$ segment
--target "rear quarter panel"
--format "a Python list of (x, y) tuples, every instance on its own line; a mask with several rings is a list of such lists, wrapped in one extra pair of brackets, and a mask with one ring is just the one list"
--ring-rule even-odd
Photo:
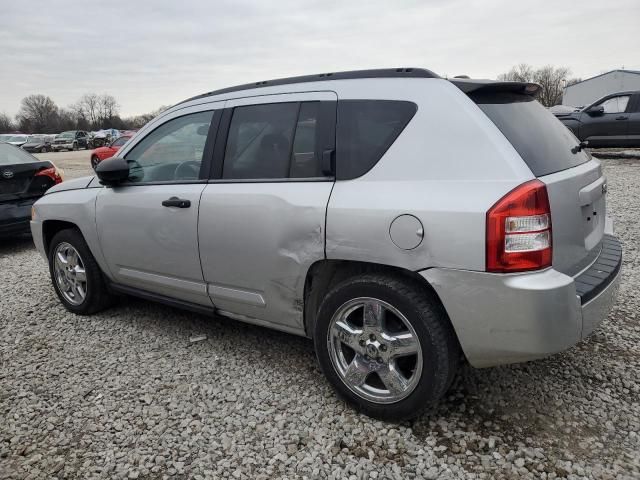
[[(418, 270), (436, 266), (474, 270), (485, 270), (485, 212), (501, 197), (519, 184), (534, 178), (532, 173), (500, 131), (468, 97), (448, 81), (439, 79), (405, 79), (401, 88), (391, 80), (362, 81), (339, 90), (339, 99), (365, 99), (369, 98), (412, 101), (418, 104), (418, 112), (374, 168), (358, 179), (336, 182), (328, 207), (326, 249), (328, 258), (371, 262)], [(391, 241), (389, 230), (392, 221), (401, 214), (412, 214), (422, 222), (425, 237), (419, 246), (411, 250), (401, 250)]]

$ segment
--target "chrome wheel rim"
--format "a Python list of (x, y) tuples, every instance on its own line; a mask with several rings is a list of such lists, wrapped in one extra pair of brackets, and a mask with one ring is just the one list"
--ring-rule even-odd
[(54, 277), (59, 291), (66, 301), (75, 306), (82, 304), (86, 298), (87, 290), (87, 283), (85, 267), (83, 261), (78, 252), (72, 245), (66, 242), (62, 242), (56, 246), (54, 253)]
[(344, 384), (353, 392), (364, 399), (375, 403), (386, 404), (399, 402), (411, 394), (417, 386), (422, 375), (423, 363), (422, 351), (417, 333), (404, 315), (393, 306), (381, 300), (368, 297), (363, 297), (349, 300), (339, 308), (332, 318), (328, 332), (327, 345), (332, 364)]

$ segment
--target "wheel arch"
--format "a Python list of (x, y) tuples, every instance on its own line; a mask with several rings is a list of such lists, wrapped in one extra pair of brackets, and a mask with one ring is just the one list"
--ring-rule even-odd
[(61, 231), (67, 229), (74, 229), (78, 231), (82, 236), (82, 232), (78, 226), (74, 223), (68, 221), (60, 220), (44, 220), (42, 227), (43, 244), (45, 252), (49, 252), (50, 245), (51, 241), (56, 234)]
[[(337, 284), (348, 278), (367, 273), (376, 273), (404, 279), (409, 282), (425, 288), (425, 293), (437, 302), (446, 314), (446, 308), (433, 287), (424, 277), (415, 272), (399, 267), (389, 265), (347, 260), (333, 260), (323, 259), (312, 264), (306, 275), (304, 289), (304, 313), (303, 317), (305, 333), (309, 338), (313, 338), (317, 313), (323, 298)], [(456, 339), (459, 342), (455, 329), (447, 313), (446, 318)]]

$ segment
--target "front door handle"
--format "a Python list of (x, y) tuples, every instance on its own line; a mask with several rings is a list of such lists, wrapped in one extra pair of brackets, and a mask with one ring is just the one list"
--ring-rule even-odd
[(192, 205), (191, 204), (190, 200), (185, 199), (181, 199), (177, 197), (172, 197), (162, 202), (162, 206), (167, 207), (188, 208)]
[(628, 116), (620, 116), (616, 117), (616, 120), (627, 120), (628, 118)]

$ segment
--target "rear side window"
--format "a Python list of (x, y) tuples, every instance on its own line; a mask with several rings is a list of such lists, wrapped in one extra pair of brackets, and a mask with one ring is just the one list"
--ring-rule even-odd
[(338, 113), (336, 143), (337, 155), (337, 178), (342, 180), (360, 177), (370, 170), (380, 159), (397, 138), (415, 114), (418, 106), (412, 102), (402, 101), (376, 100), (339, 100), (338, 105)]
[(238, 107), (234, 109), (228, 133), (222, 178), (227, 179), (269, 179), (312, 178), (321, 176), (318, 148), (320, 102), (264, 104)]
[(577, 166), (588, 161), (590, 157), (583, 151), (575, 153), (571, 151), (579, 142), (570, 130), (551, 113), (531, 96), (507, 92), (471, 93), (471, 98), (500, 130), (516, 150), (535, 176), (539, 177)]

